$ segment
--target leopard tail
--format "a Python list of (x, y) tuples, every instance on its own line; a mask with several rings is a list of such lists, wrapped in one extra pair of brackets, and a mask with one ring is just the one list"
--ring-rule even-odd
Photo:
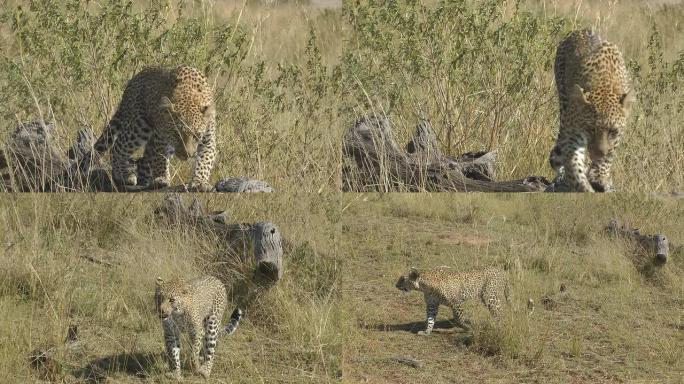
[(225, 336), (229, 335), (233, 333), (237, 330), (240, 321), (243, 315), (243, 311), (239, 308), (235, 308), (235, 309), (231, 315), (229, 322), (224, 328), (221, 336)]

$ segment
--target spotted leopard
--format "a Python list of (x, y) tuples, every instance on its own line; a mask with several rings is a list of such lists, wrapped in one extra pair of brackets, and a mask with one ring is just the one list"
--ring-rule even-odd
[[(151, 186), (157, 188), (168, 186), (170, 182), (169, 159), (173, 155), (184, 161), (191, 156), (196, 156), (190, 188), (202, 191), (211, 190), (209, 179), (216, 153), (215, 122), (215, 110), (212, 91), (204, 75), (198, 69), (182, 65), (172, 69), (158, 68), (147, 68), (138, 73), (128, 82), (117, 110), (93, 147), (101, 154), (111, 149), (112, 159), (112, 177), (116, 184), (124, 188), (134, 186)], [(132, 157), (135, 151), (144, 146), (142, 158), (137, 161), (137, 176), (132, 167)]]
[[(559, 98), (560, 118), (560, 128), (556, 143), (550, 153), (549, 161), (557, 176), (557, 181), (571, 191), (583, 192), (612, 191), (613, 185), (610, 170), (626, 126), (626, 121), (634, 96), (629, 75), (619, 48), (614, 44), (604, 40), (597, 34), (586, 29), (571, 32), (558, 46), (555, 61), (555, 80)], [(592, 164), (587, 168), (587, 151)]]
[(418, 333), (420, 335), (428, 335), (432, 332), (440, 304), (452, 308), (454, 324), (460, 327), (464, 327), (462, 304), (468, 300), (479, 299), (489, 309), (490, 313), (496, 317), (500, 316), (502, 299), (509, 300), (509, 288), (507, 276), (503, 270), (493, 267), (471, 272), (458, 272), (443, 267), (428, 270), (421, 272), (413, 268), (409, 271), (408, 275), (401, 276), (396, 284), (396, 288), (408, 292), (415, 290), (423, 292), (426, 305), (426, 311), (427, 317), (425, 330)]
[(163, 326), (166, 351), (169, 359), (171, 374), (176, 379), (181, 379), (180, 354), (180, 333), (184, 331), (188, 333), (190, 338), (193, 368), (204, 377), (208, 378), (213, 367), (216, 343), (219, 336), (232, 334), (238, 327), (243, 311), (237, 307), (232, 313), (229, 324), (219, 333), (219, 328), (226, 304), (226, 291), (223, 283), (215, 277), (205, 276), (188, 281), (178, 280), (165, 281), (161, 278), (157, 278), (155, 297), (157, 310)]

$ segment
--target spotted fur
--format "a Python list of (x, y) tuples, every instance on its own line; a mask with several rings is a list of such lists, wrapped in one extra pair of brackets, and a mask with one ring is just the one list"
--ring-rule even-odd
[[(112, 177), (118, 185), (124, 187), (138, 185), (143, 186), (164, 187), (170, 185), (169, 158), (174, 155), (183, 161), (194, 155), (195, 161), (190, 188), (203, 191), (210, 190), (209, 179), (216, 154), (215, 121), (215, 110), (212, 92), (205, 77), (199, 70), (186, 66), (180, 66), (172, 69), (156, 68), (146, 68), (132, 78), (126, 86), (119, 107), (95, 145), (97, 152), (103, 153), (110, 149), (112, 154)], [(142, 158), (137, 161), (137, 176), (132, 167), (132, 157), (135, 151), (143, 147), (144, 151)]]
[[(174, 280), (167, 282), (157, 277), (155, 296), (157, 311), (161, 319), (164, 332), (165, 345), (170, 365), (171, 375), (177, 379), (181, 379), (180, 354), (180, 333), (184, 331), (188, 333), (190, 338), (193, 368), (204, 377), (209, 378), (213, 365), (216, 345), (219, 334), (220, 323), (226, 306), (226, 289), (219, 279), (210, 276), (204, 276), (190, 281)], [(221, 334), (228, 335), (233, 333), (237, 328), (243, 312), (237, 307), (232, 314), (228, 325), (224, 327)]]
[[(626, 126), (626, 121), (633, 98), (629, 75), (619, 48), (612, 43), (603, 40), (592, 31), (584, 29), (571, 32), (558, 46), (555, 64), (555, 80), (559, 98), (560, 118), (560, 129), (556, 143), (550, 154), (549, 160), (552, 167), (556, 172), (558, 181), (568, 186), (570, 190), (580, 192), (609, 191), (613, 190), (612, 180), (610, 170)], [(587, 168), (587, 153), (592, 164)]]
[(408, 274), (400, 277), (396, 284), (398, 289), (408, 292), (412, 290), (423, 292), (426, 305), (426, 311), (427, 317), (425, 330), (418, 333), (422, 335), (429, 335), (433, 329), (439, 306), (444, 305), (450, 307), (453, 312), (453, 322), (460, 327), (464, 327), (462, 304), (468, 300), (479, 299), (489, 309), (490, 313), (496, 317), (500, 316), (502, 299), (509, 300), (509, 289), (508, 280), (505, 272), (497, 268), (491, 268), (470, 272), (458, 272), (445, 268), (437, 268), (421, 272), (412, 268)]

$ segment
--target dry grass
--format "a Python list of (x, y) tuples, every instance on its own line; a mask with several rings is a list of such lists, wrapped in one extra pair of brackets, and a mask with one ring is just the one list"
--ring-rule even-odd
[[(373, 112), (387, 115), (397, 122), (399, 141), (408, 139), (420, 115), (432, 118), (444, 153), (498, 148), (500, 179), (510, 179), (533, 174), (552, 175), (546, 159), (558, 126), (551, 62), (556, 42), (571, 28), (591, 25), (622, 48), (637, 82), (639, 100), (614, 169), (615, 188), (629, 192), (684, 190), (683, 5), (635, 1), (523, 1), (517, 14), (511, 1), (467, 0), (465, 8), (484, 31), (514, 20), (504, 46), (491, 34), (478, 34), (451, 23), (429, 38), (412, 20), (431, 26), (431, 18), (381, 19), (387, 4), (345, 1), (345, 8), (322, 8), (303, 1), (136, 1), (129, 10), (124, 0), (91, 1), (86, 11), (80, 1), (6, 0), (0, 15), (0, 139), (19, 122), (43, 117), (56, 123), (58, 144), (66, 148), (82, 124), (100, 131), (114, 112), (126, 81), (145, 65), (186, 63), (206, 70), (216, 91), (220, 150), (213, 178), (246, 175), (268, 181), (280, 194), (251, 197), (202, 196), (209, 209), (228, 209), (234, 222), (272, 220), (299, 247), (286, 256), (285, 279), (270, 290), (258, 289), (242, 263), (220, 266), (230, 277), (232, 305), (245, 305), (247, 317), (237, 333), (219, 344), (214, 380), (229, 382), (331, 382), (344, 377), (350, 382), (540, 382), (682, 382), (684, 301), (682, 203), (629, 195), (592, 196), (354, 195), (338, 197), (342, 134), (359, 116)], [(161, 328), (151, 309), (154, 277), (201, 273), (211, 270), (219, 250), (212, 239), (155, 222), (151, 211), (163, 197), (153, 194), (143, 196), (95, 195), (61, 196), (5, 195), (0, 203), (0, 377), (9, 382), (51, 380), (76, 383), (94, 375), (114, 382), (163, 381)], [(513, 310), (495, 324), (481, 307), (471, 304), (472, 333), (445, 329), (443, 321), (433, 337), (419, 339), (413, 332), (422, 326), (424, 312), (419, 294), (400, 297), (393, 283), (409, 266), (426, 267), (445, 264), (464, 270), (494, 264), (506, 267), (514, 286)], [(608, 239), (599, 231), (614, 215), (640, 226), (643, 232), (663, 231), (677, 247), (668, 265), (648, 277), (635, 268), (621, 243)], [(429, 56), (441, 48), (460, 56), (453, 35), (461, 31), (468, 45), (482, 36), (483, 51), (473, 51), (453, 75), (449, 57)], [(56, 364), (41, 370), (31, 369), (27, 356), (37, 348), (53, 348)], [(68, 349), (63, 341), (71, 324), (78, 324), (80, 345)], [(188, 179), (190, 164), (172, 163), (175, 184)], [(423, 368), (413, 368), (390, 361), (401, 355), (422, 360)], [(434, 11), (434, 2), (415, 2), (423, 17)], [(531, 296), (538, 304), (529, 318), (523, 302)], [(83, 255), (112, 260), (115, 266), (94, 264)], [(488, 14), (482, 4), (493, 5), (495, 22), (481, 16)], [(365, 24), (360, 22), (359, 10), (371, 13)], [(530, 80), (516, 77), (518, 70), (526, 70)], [(398, 14), (411, 7), (404, 0)], [(546, 309), (540, 301), (551, 297)], [(569, 289), (559, 294), (561, 282)]]
[[(23, 1), (24, 14), (17, 12), (10, 1), (0, 16), (0, 59), (5, 70), (0, 71), (0, 102), (0, 138), (4, 138), (19, 121), (43, 118), (56, 122), (58, 144), (65, 149), (72, 143), (78, 127), (89, 126), (98, 134), (114, 113), (127, 80), (144, 66), (190, 64), (206, 71), (214, 88), (217, 106), (218, 140), (219, 153), (214, 171), (214, 179), (242, 175), (266, 180), (279, 191), (316, 191), (332, 189), (339, 159), (338, 143), (342, 128), (337, 121), (336, 95), (326, 96), (317, 93), (314, 67), (327, 71), (341, 55), (343, 33), (340, 11), (310, 7), (298, 2), (257, 5), (246, 2), (167, 2), (136, 2), (133, 9), (125, 8), (126, 1), (92, 2), (89, 11), (54, 5), (48, 1), (38, 1), (31, 12)], [(171, 173), (176, 184), (189, 180), (190, 164), (173, 161)], [(314, 47), (320, 54), (312, 61)], [(11, 27), (14, 20), (19, 20), (19, 26)]]
[[(352, 320), (345, 348), (343, 371), (348, 382), (394, 383), (437, 382), (534, 382), (553, 383), (582, 382), (680, 382), (684, 377), (684, 341), (681, 337), (684, 289), (683, 226), (676, 218), (684, 214), (678, 201), (621, 196), (606, 199), (575, 197), (565, 199), (543, 196), (487, 196), (411, 195), (395, 194), (387, 196), (360, 195), (346, 197), (348, 207), (343, 220), (341, 248), (345, 250), (343, 298)], [(415, 334), (424, 327), (425, 313), (422, 294), (414, 292), (404, 296), (393, 285), (411, 267), (428, 268), (442, 265), (461, 270), (470, 270), (492, 265), (506, 267), (513, 286), (512, 303), (501, 321), (494, 323), (483, 306), (473, 303), (466, 305), (466, 316), (474, 324), (470, 332), (451, 327), (451, 310), (441, 307), (435, 333), (427, 338)], [(600, 230), (616, 215), (641, 226), (645, 233), (664, 232), (678, 247), (666, 267), (645, 277), (632, 263), (624, 245), (603, 235)], [(393, 362), (397, 357), (409, 357), (424, 363), (420, 369)], [(531, 316), (527, 315), (526, 300), (534, 298), (537, 307)], [(558, 292), (562, 283), (568, 289)]]
[[(5, 135), (19, 121), (43, 117), (56, 122), (59, 140), (66, 148), (80, 126), (89, 125), (98, 133), (114, 112), (126, 81), (145, 65), (187, 63), (207, 70), (217, 95), (220, 151), (214, 177), (244, 175), (264, 179), (281, 191), (337, 191), (341, 160), (340, 145), (342, 134), (359, 116), (371, 113), (387, 114), (397, 124), (400, 143), (410, 136), (420, 115), (431, 119), (444, 153), (499, 149), (498, 178), (511, 179), (532, 175), (553, 176), (546, 157), (557, 132), (557, 110), (551, 65), (556, 44), (569, 29), (589, 25), (622, 48), (637, 83), (639, 97), (614, 170), (616, 189), (626, 191), (679, 191), (684, 186), (682, 104), (683, 5), (635, 1), (524, 1), (516, 13), (513, 1), (480, 0), (464, 2), (479, 31), (451, 30), (450, 23), (428, 35), (430, 28), (434, 1), (423, 11), (399, 1), (399, 14), (415, 12), (419, 25), (383, 18), (384, 5), (349, 2), (342, 8), (323, 8), (306, 1), (138, 2), (131, 11), (122, 11), (124, 2), (91, 2), (89, 18), (81, 11), (67, 11), (43, 0), (19, 19), (13, 7), (26, 1), (7, 1), (1, 22), (0, 125)], [(187, 180), (190, 165), (173, 162), (174, 183)], [(466, 52), (467, 61), (457, 64), (462, 50), (483, 35), (481, 51)], [(492, 30), (508, 21), (512, 29), (498, 40)], [(55, 10), (61, 9), (62, 22), (55, 18)], [(112, 35), (121, 37), (112, 45)]]
[(556, 45), (569, 30), (589, 26), (622, 48), (639, 94), (613, 173), (617, 191), (682, 190), (684, 172), (681, 168), (684, 131), (681, 124), (682, 45), (681, 39), (684, 5), (650, 6), (639, 1), (568, 1), (522, 2), (518, 10), (514, 1), (487, 1), (445, 2), (442, 8), (404, 2), (393, 8), (356, 6), (353, 18), (355, 25), (344, 65), (356, 71), (352, 88), (356, 103), (351, 106), (355, 115), (370, 113), (389, 116), (396, 123), (400, 143), (406, 142), (413, 133), (419, 118), (430, 118), (444, 152), (448, 154), (460, 154), (468, 151), (497, 149), (499, 154), (498, 176), (502, 179), (518, 179), (532, 174), (553, 176), (547, 159), (558, 129), (557, 105), (552, 66)]
[[(234, 198), (213, 197), (201, 199), (209, 209), (226, 209), (235, 222), (273, 221), (285, 237), (296, 245), (286, 254), (284, 278), (269, 290), (252, 282), (251, 266), (223, 259), (213, 238), (154, 221), (152, 210), (164, 196), (51, 196), (9, 195), (0, 204), (0, 221), (3, 230), (0, 236), (4, 257), (0, 272), (0, 375), (5, 382), (29, 382), (46, 375), (55, 382), (73, 382), (105, 377), (116, 382), (134, 382), (144, 377), (159, 381), (168, 367), (164, 359), (161, 326), (153, 310), (154, 277), (193, 276), (210, 273), (224, 278), (232, 302), (224, 321), (236, 305), (245, 309), (246, 316), (238, 332), (219, 341), (213, 379), (228, 382), (331, 382), (341, 375), (340, 359), (342, 342), (339, 330), (344, 317), (338, 305), (339, 268), (333, 245), (337, 234), (330, 220), (337, 206), (334, 200), (319, 199), (312, 203), (299, 198)], [(37, 348), (52, 349), (58, 364), (53, 376), (30, 367), (29, 354)], [(79, 345), (68, 349), (64, 342), (70, 325), (78, 325)], [(115, 264), (110, 267), (88, 261), (86, 255)], [(198, 383), (204, 381), (185, 370), (186, 380)]]

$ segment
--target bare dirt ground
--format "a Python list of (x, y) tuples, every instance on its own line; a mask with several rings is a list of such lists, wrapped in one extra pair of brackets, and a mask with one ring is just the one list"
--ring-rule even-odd
[[(344, 218), (342, 248), (345, 261), (344, 300), (353, 322), (345, 346), (343, 370), (346, 383), (413, 383), (428, 382), (451, 383), (615, 383), (619, 382), (676, 383), (684, 379), (682, 324), (683, 302), (681, 298), (683, 257), (681, 248), (658, 276), (646, 277), (632, 265), (620, 243), (608, 240), (600, 233), (601, 223), (617, 212), (646, 225), (651, 224), (649, 208), (671, 206), (677, 202), (644, 201), (644, 209), (617, 201), (539, 199), (522, 197), (456, 198), (444, 195), (422, 196), (395, 195), (361, 198), (352, 202)], [(450, 309), (441, 306), (434, 333), (426, 338), (417, 335), (425, 326), (425, 309), (422, 293), (404, 294), (394, 287), (399, 276), (407, 273), (409, 267), (426, 268), (445, 266), (459, 270), (473, 270), (490, 265), (507, 268), (513, 287), (513, 297), (507, 313), (499, 323), (494, 322), (482, 305), (472, 302), (466, 306), (466, 316), (473, 324), (469, 330), (452, 327)], [(673, 242), (680, 244), (684, 227), (662, 220), (656, 225), (671, 234)], [(528, 317), (526, 303), (528, 296), (536, 300), (535, 311)]]

